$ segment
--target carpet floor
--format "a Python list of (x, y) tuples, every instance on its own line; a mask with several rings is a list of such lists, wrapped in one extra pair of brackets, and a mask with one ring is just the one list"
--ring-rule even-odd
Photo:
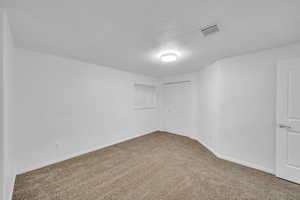
[(156, 132), (121, 143), (90, 153), (17, 176), (12, 200), (300, 200), (300, 185), (295, 184), (278, 178), (272, 175), (229, 162), (217, 158), (198, 142), (186, 137), (162, 132)]

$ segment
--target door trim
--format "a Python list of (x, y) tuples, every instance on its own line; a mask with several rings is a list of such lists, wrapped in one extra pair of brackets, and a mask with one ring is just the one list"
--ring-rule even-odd
[(294, 62), (300, 64), (300, 58), (293, 58), (289, 59), (277, 60), (276, 73), (276, 116), (275, 139), (275, 176), (287, 180), (294, 182), (299, 184), (299, 173), (295, 171), (293, 174), (288, 170), (287, 171), (288, 166), (293, 169), (293, 166), (288, 165), (287, 157), (288, 157), (287, 153), (288, 140), (288, 136), (289, 132), (293, 132), (292, 128), (296, 125), (298, 128), (300, 124), (288, 117), (289, 96), (288, 98), (289, 84), (290, 84), (289, 80), (290, 73), (287, 73), (287, 70), (292, 66), (289, 66), (289, 62), (293, 63)]

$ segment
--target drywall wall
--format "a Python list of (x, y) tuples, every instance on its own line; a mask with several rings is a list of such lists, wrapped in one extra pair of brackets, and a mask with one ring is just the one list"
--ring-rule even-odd
[(135, 110), (134, 105), (134, 83), (158, 86), (158, 80), (153, 78), (116, 70), (115, 69), (84, 63), (78, 61), (21, 49), (16, 49), (16, 62), (13, 69), (9, 75), (11, 92), (9, 96), (11, 103), (10, 107), (12, 115), (10, 120), (13, 124), (10, 131), (12, 144), (12, 155), (16, 173), (20, 173), (93, 150), (116, 143), (125, 139), (131, 138), (158, 130), (158, 108)]
[(266, 50), (255, 53), (220, 60), (209, 66), (202, 68), (199, 72), (191, 74), (166, 78), (165, 81), (175, 81), (192, 80), (194, 96), (196, 102), (193, 106), (196, 113), (196, 118), (193, 125), (195, 132), (188, 134), (191, 137), (197, 139), (219, 157), (268, 172), (274, 173), (275, 169), (275, 130), (276, 126), (275, 119), (276, 107), (275, 109), (276, 95), (276, 64), (278, 60), (294, 57), (300, 57), (300, 43), (288, 46)]
[(219, 111), (219, 117), (218, 121), (219, 125), (217, 148), (217, 152), (224, 158), (250, 165), (256, 168), (271, 172), (275, 171), (275, 127), (276, 129), (275, 117), (276, 109), (275, 105), (276, 99), (276, 64), (278, 60), (294, 57), (300, 57), (300, 43), (279, 48), (267, 50), (255, 53), (221, 60), (217, 62), (220, 68), (219, 94)]
[[(193, 118), (191, 132), (189, 133), (184, 133), (185, 135), (200, 141), (204, 145), (208, 148), (213, 151), (217, 138), (216, 138), (218, 130), (218, 95), (220, 76), (218, 63), (213, 64), (203, 68), (198, 72), (177, 76), (166, 77), (161, 80), (161, 83), (189, 81), (191, 82), (192, 94), (193, 101), (192, 102), (192, 111)], [(161, 95), (161, 101), (164, 101), (164, 95)], [(180, 134), (179, 132), (175, 132), (176, 134)]]
[[(4, 11), (4, 24), (3, 29), (4, 27), (3, 37), (4, 41), (3, 46), (3, 99), (3, 110), (4, 118), (3, 116), (4, 134), (4, 146), (3, 144), (4, 150), (4, 200), (11, 199), (13, 189), (15, 174), (13, 170), (13, 166), (11, 162), (12, 157), (11, 152), (10, 134), (9, 133), (8, 120), (10, 116), (10, 110), (8, 109), (11, 102), (7, 97), (10, 92), (9, 88), (6, 86), (8, 85), (7, 74), (9, 74), (9, 71), (13, 69), (14, 61), (14, 43), (10, 28), (10, 25), (6, 14)], [(13, 125), (13, 122), (10, 123)]]
[(3, 11), (0, 7), (0, 200), (2, 200), (4, 197), (4, 152), (4, 136), (3, 117), (4, 117), (3, 112), (4, 108), (3, 107), (3, 83), (3, 59), (4, 33), (4, 22)]
[(211, 149), (214, 149), (216, 146), (216, 142), (217, 138), (216, 138), (218, 130), (218, 106), (219, 94), (218, 90), (219, 84), (220, 79), (219, 66), (215, 63), (200, 70), (195, 76), (195, 82), (197, 102), (195, 109), (197, 110), (197, 123), (195, 123), (195, 129), (197, 130), (195, 138), (201, 141), (202, 144)]
[(7, 160), (9, 157), (7, 150), (7, 146), (6, 141), (8, 136), (6, 130), (6, 120), (5, 122), (7, 112), (6, 107), (6, 83), (5, 76), (7, 69), (11, 68), (13, 63), (13, 42), (7, 17), (5, 10), (0, 10), (0, 187), (0, 199), (10, 199), (12, 192), (12, 185), (14, 181), (14, 177), (12, 173), (10, 173), (9, 167)]

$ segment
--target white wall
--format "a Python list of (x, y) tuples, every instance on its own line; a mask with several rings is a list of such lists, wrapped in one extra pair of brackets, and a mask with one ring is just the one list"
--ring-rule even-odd
[(294, 57), (300, 57), (300, 43), (279, 48), (271, 49), (236, 57), (228, 58), (220, 60), (213, 64), (202, 69), (197, 73), (167, 78), (168, 81), (179, 81), (188, 79), (193, 80), (194, 90), (196, 101), (194, 108), (197, 112), (197, 116), (194, 125), (194, 129), (197, 133), (191, 133), (190, 136), (197, 139), (215, 153), (219, 157), (269, 172), (273, 173), (275, 169), (275, 130), (276, 126), (275, 122), (276, 82), (276, 64), (278, 60)]
[[(168, 77), (163, 78), (161, 83), (170, 82), (191, 81), (192, 86), (193, 98), (192, 108), (193, 112), (193, 125), (192, 129), (193, 131), (189, 133), (185, 133), (185, 135), (198, 140), (207, 147), (214, 152), (215, 145), (217, 138), (216, 138), (218, 131), (218, 108), (219, 92), (220, 71), (219, 67), (217, 63), (208, 66), (203, 68), (198, 72), (194, 73)], [(160, 100), (163, 101), (163, 99)]]
[(10, 106), (10, 101), (7, 97), (10, 92), (8, 87), (7, 86), (8, 82), (7, 77), (7, 75), (12, 68), (13, 68), (14, 62), (14, 43), (10, 29), (10, 27), (6, 13), (4, 13), (4, 38), (3, 65), (3, 86), (4, 91), (3, 95), (4, 111), (3, 109), (4, 116), (3, 120), (4, 130), (4, 146), (3, 144), (4, 150), (4, 200), (11, 199), (14, 182), (15, 174), (13, 170), (12, 171), (13, 166), (11, 162), (12, 156), (10, 153), (11, 151), (10, 150), (11, 146), (9, 144), (9, 140), (10, 136), (9, 131), (8, 122), (7, 120), (10, 115), (10, 111), (8, 108), (9, 104)]
[(220, 69), (219, 108), (219, 126), (217, 150), (223, 157), (245, 163), (270, 172), (274, 172), (275, 168), (275, 130), (276, 126), (275, 122), (276, 106), (275, 108), (276, 96), (276, 64), (278, 60), (293, 57), (300, 57), (300, 44), (296, 44), (285, 47), (267, 50), (256, 53), (230, 58), (225, 59), (218, 61)]
[(199, 73), (195, 74), (195, 84), (197, 95), (197, 103), (195, 108), (197, 111), (197, 122), (195, 125), (197, 131), (196, 135), (196, 139), (198, 139), (206, 146), (213, 149), (216, 147), (216, 142), (217, 138), (216, 138), (218, 131), (218, 113), (219, 87), (220, 72), (219, 67), (216, 63), (206, 67), (199, 71)]
[(10, 108), (12, 115), (10, 119), (10, 129), (12, 150), (11, 154), (13, 158), (12, 162), (15, 172), (19, 173), (33, 169), (89, 151), (101, 148), (108, 145), (116, 143), (122, 140), (158, 130), (158, 109), (134, 110), (134, 84), (138, 83), (154, 85), (158, 85), (158, 80), (152, 78), (121, 71), (110, 68), (84, 63), (78, 61), (30, 51), (22, 49), (16, 49), (16, 63), (12, 71), (8, 74), (10, 94), (8, 98), (12, 102)]
[(3, 33), (4, 29), (4, 22), (3, 11), (0, 7), (0, 200), (2, 200), (4, 196), (3, 190), (4, 188), (4, 137), (3, 118), (3, 73), (3, 45), (4, 47), (3, 41), (4, 37)]
[(7, 162), (7, 158), (8, 158), (6, 141), (7, 137), (5, 120), (6, 116), (6, 103), (5, 96), (6, 90), (5, 85), (6, 87), (5, 76), (6, 70), (11, 67), (13, 60), (13, 43), (12, 38), (10, 33), (10, 29), (5, 11), (6, 10), (0, 9), (0, 199), (8, 199), (12, 191), (12, 184), (14, 180), (13, 176), (9, 172), (9, 166)]

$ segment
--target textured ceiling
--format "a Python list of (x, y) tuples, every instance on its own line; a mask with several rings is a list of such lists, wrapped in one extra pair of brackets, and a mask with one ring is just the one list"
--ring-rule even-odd
[[(192, 72), (216, 60), (230, 56), (237, 55), (262, 49), (276, 47), (300, 40), (300, 1), (294, 0), (180, 0), (83, 0), (6, 0), (5, 5), (8, 9), (8, 15), (16, 45), (21, 47), (76, 59), (88, 62), (134, 72), (155, 76), (164, 76)], [(178, 62), (169, 64), (161, 64), (156, 55), (167, 49), (178, 50), (181, 54)], [(200, 33), (200, 28), (213, 23), (218, 23), (221, 31), (214, 35), (205, 37)]]

